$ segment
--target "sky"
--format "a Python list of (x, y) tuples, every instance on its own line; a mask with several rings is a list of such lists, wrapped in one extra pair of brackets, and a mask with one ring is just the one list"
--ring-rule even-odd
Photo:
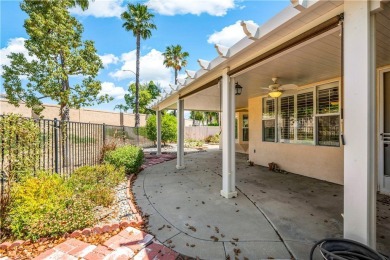
[[(92, 106), (93, 109), (113, 111), (116, 104), (124, 104), (124, 97), (130, 84), (135, 82), (135, 75), (130, 71), (135, 71), (135, 38), (131, 32), (127, 32), (122, 26), (123, 22), (120, 18), (120, 14), (125, 10), (128, 3), (142, 3), (148, 5), (149, 10), (155, 15), (153, 22), (157, 25), (157, 30), (153, 30), (151, 39), (141, 40), (140, 81), (145, 82), (152, 80), (164, 89), (169, 89), (169, 83), (174, 82), (173, 71), (163, 65), (163, 53), (167, 46), (180, 44), (183, 50), (189, 52), (188, 65), (180, 73), (180, 77), (185, 77), (185, 69), (192, 70), (200, 70), (197, 59), (212, 60), (218, 56), (213, 45), (218, 44), (230, 47), (245, 36), (239, 22), (243, 20), (260, 26), (290, 4), (290, 0), (254, 0), (250, 1), (242, 0), (151, 0), (141, 1), (119, 0), (95, 0), (90, 3), (88, 10), (84, 11), (78, 8), (74, 8), (69, 11), (84, 25), (83, 40), (93, 40), (98, 54), (103, 61), (104, 67), (96, 78), (102, 82), (101, 94), (108, 94), (114, 98), (111, 102)], [(23, 26), (27, 16), (19, 7), (21, 1), (13, 0), (0, 0), (1, 18), (1, 28), (0, 65), (9, 65), (8, 55), (12, 52), (28, 54), (24, 46), (24, 40), (29, 38)], [(0, 93), (4, 93), (3, 78), (0, 78)], [(54, 103), (50, 99), (45, 99), (44, 103)]]

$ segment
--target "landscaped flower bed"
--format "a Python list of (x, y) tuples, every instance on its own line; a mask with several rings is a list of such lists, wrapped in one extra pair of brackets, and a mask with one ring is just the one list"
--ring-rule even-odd
[[(69, 178), (64, 178), (59, 175), (47, 172), (41, 172), (25, 171), (23, 175), (13, 179), (9, 186), (9, 202), (6, 208), (0, 242), (3, 251), (0, 255), (6, 251), (18, 246), (22, 243), (23, 247), (30, 248), (26, 252), (43, 250), (43, 245), (54, 245), (62, 239), (77, 230), (82, 230), (82, 235), (98, 234), (93, 231), (88, 231), (87, 227), (92, 227), (98, 223), (104, 228), (104, 223), (116, 221), (118, 226), (119, 220), (126, 220), (130, 223), (133, 218), (130, 206), (125, 207), (128, 199), (126, 173), (138, 172), (143, 161), (143, 153), (141, 148), (132, 147), (123, 147), (105, 154), (103, 164), (96, 166), (86, 166), (76, 169)], [(96, 240), (107, 236), (107, 229), (104, 236), (96, 236)], [(137, 223), (141, 223), (137, 218)], [(27, 252), (24, 257), (28, 256)]]

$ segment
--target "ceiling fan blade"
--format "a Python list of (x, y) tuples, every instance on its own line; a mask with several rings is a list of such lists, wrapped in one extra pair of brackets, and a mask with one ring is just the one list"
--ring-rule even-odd
[(270, 91), (270, 89), (268, 88), (261, 88), (262, 90), (266, 90)]
[(284, 90), (288, 90), (297, 89), (298, 87), (297, 85), (293, 84), (286, 84), (281, 86), (280, 85), (279, 89)]

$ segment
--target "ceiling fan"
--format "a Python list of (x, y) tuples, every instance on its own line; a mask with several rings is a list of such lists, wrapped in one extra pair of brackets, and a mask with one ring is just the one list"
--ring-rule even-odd
[(269, 85), (268, 88), (261, 88), (269, 91), (269, 96), (275, 98), (280, 97), (285, 90), (290, 90), (299, 88), (298, 87), (298, 86), (294, 84), (286, 84), (282, 85), (278, 83), (277, 82), (278, 78), (274, 77), (273, 79), (272, 77), (273, 84)]

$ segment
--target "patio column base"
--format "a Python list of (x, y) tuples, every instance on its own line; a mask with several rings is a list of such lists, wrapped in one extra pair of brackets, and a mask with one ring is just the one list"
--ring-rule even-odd
[(185, 169), (186, 168), (185, 165), (176, 165), (176, 169), (181, 170), (181, 169)]
[(229, 199), (232, 198), (236, 198), (237, 196), (237, 191), (229, 192), (227, 192), (223, 190), (221, 190), (221, 196), (222, 196)]

